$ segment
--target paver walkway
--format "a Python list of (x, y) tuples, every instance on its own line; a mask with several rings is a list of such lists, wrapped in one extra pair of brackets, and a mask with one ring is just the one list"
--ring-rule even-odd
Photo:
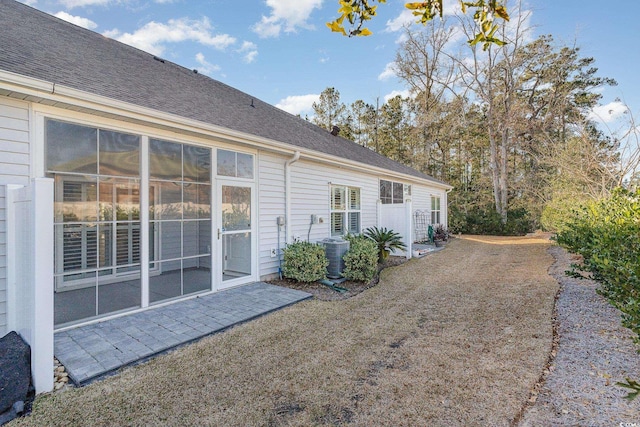
[(239, 287), (116, 318), (55, 333), (55, 343), (54, 354), (65, 367), (72, 381), (77, 385), (83, 385), (125, 366), (140, 362), (160, 353), (270, 312), (309, 298), (312, 295), (302, 291), (275, 286), (261, 282)]

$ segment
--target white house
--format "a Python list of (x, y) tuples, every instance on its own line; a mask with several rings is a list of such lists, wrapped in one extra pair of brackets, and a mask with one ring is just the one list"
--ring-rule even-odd
[(61, 20), (13, 0), (0, 0), (0, 336), (14, 329), (31, 344), (34, 380), (38, 392), (52, 389), (53, 331), (263, 279), (278, 273), (280, 248), (295, 239), (315, 241), (376, 225), (400, 231), (407, 244), (413, 240), (413, 214), (420, 210), (432, 222), (447, 224), (447, 184), (402, 165), (201, 74)]

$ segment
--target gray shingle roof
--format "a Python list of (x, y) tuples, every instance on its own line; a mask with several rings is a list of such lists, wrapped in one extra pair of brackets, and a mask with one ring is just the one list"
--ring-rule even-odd
[(54, 17), (13, 0), (0, 0), (0, 69), (148, 108), (282, 142), (295, 146), (440, 183), (442, 182), (378, 154), (351, 141), (331, 135), (328, 131), (211, 78), (167, 61), (162, 62), (150, 54)]

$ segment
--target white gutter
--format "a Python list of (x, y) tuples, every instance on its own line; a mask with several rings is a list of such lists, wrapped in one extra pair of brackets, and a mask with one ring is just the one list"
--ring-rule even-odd
[[(339, 167), (396, 178), (404, 181), (420, 183), (443, 189), (451, 189), (451, 186), (415, 176), (330, 155), (296, 146), (267, 138), (257, 136), (188, 118), (125, 102), (37, 79), (5, 71), (0, 70), (0, 95), (4, 87), (11, 92), (29, 95), (24, 100), (39, 103), (39, 101), (29, 97), (35, 97), (59, 103), (80, 107), (108, 114), (139, 120), (145, 123), (169, 127), (210, 137), (214, 137), (232, 143), (241, 143), (257, 148), (287, 154), (298, 152), (307, 158), (330, 164)], [(53, 105), (44, 101), (43, 105)], [(56, 107), (65, 109), (64, 106)]]
[(285, 244), (291, 243), (290, 239), (291, 237), (291, 180), (290, 173), (291, 165), (299, 160), (300, 156), (300, 151), (295, 151), (292, 157), (286, 161), (284, 166), (285, 182)]

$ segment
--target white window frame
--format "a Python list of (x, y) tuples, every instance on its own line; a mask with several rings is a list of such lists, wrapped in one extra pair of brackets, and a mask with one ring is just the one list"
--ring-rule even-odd
[(438, 195), (431, 195), (431, 224), (441, 224), (441, 197)]
[[(212, 163), (213, 177), (228, 180), (235, 180), (247, 182), (254, 182), (256, 178), (257, 173), (256, 158), (256, 154), (251, 152), (239, 151), (239, 150), (227, 147), (212, 147)], [(220, 151), (224, 151), (235, 155), (234, 167), (235, 175), (219, 173), (219, 165), (218, 163)], [(238, 176), (238, 155), (251, 156), (251, 176)]]
[[(378, 188), (379, 190), (379, 198), (382, 204), (386, 205), (389, 204), (404, 204), (406, 198), (411, 196), (412, 188), (410, 184), (405, 184), (398, 181), (394, 181), (386, 179), (380, 179)], [(383, 182), (389, 183), (391, 191), (390, 199), (384, 198), (382, 196), (381, 188)], [(394, 190), (395, 186), (402, 186), (402, 190), (398, 191)], [(397, 193), (401, 193), (399, 198)]]
[[(360, 234), (362, 227), (361, 221), (362, 217), (362, 191), (360, 187), (331, 184), (329, 193), (330, 197), (330, 236), (343, 236), (347, 234)], [(343, 197), (343, 203), (341, 207), (336, 207), (334, 196), (334, 191), (342, 189)], [(336, 231), (335, 228), (334, 214), (338, 214), (342, 215), (342, 231)], [(353, 214), (357, 214), (357, 228), (352, 228), (350, 224), (350, 216)], [(355, 205), (351, 203), (351, 198), (352, 194), (357, 194), (357, 202)]]

